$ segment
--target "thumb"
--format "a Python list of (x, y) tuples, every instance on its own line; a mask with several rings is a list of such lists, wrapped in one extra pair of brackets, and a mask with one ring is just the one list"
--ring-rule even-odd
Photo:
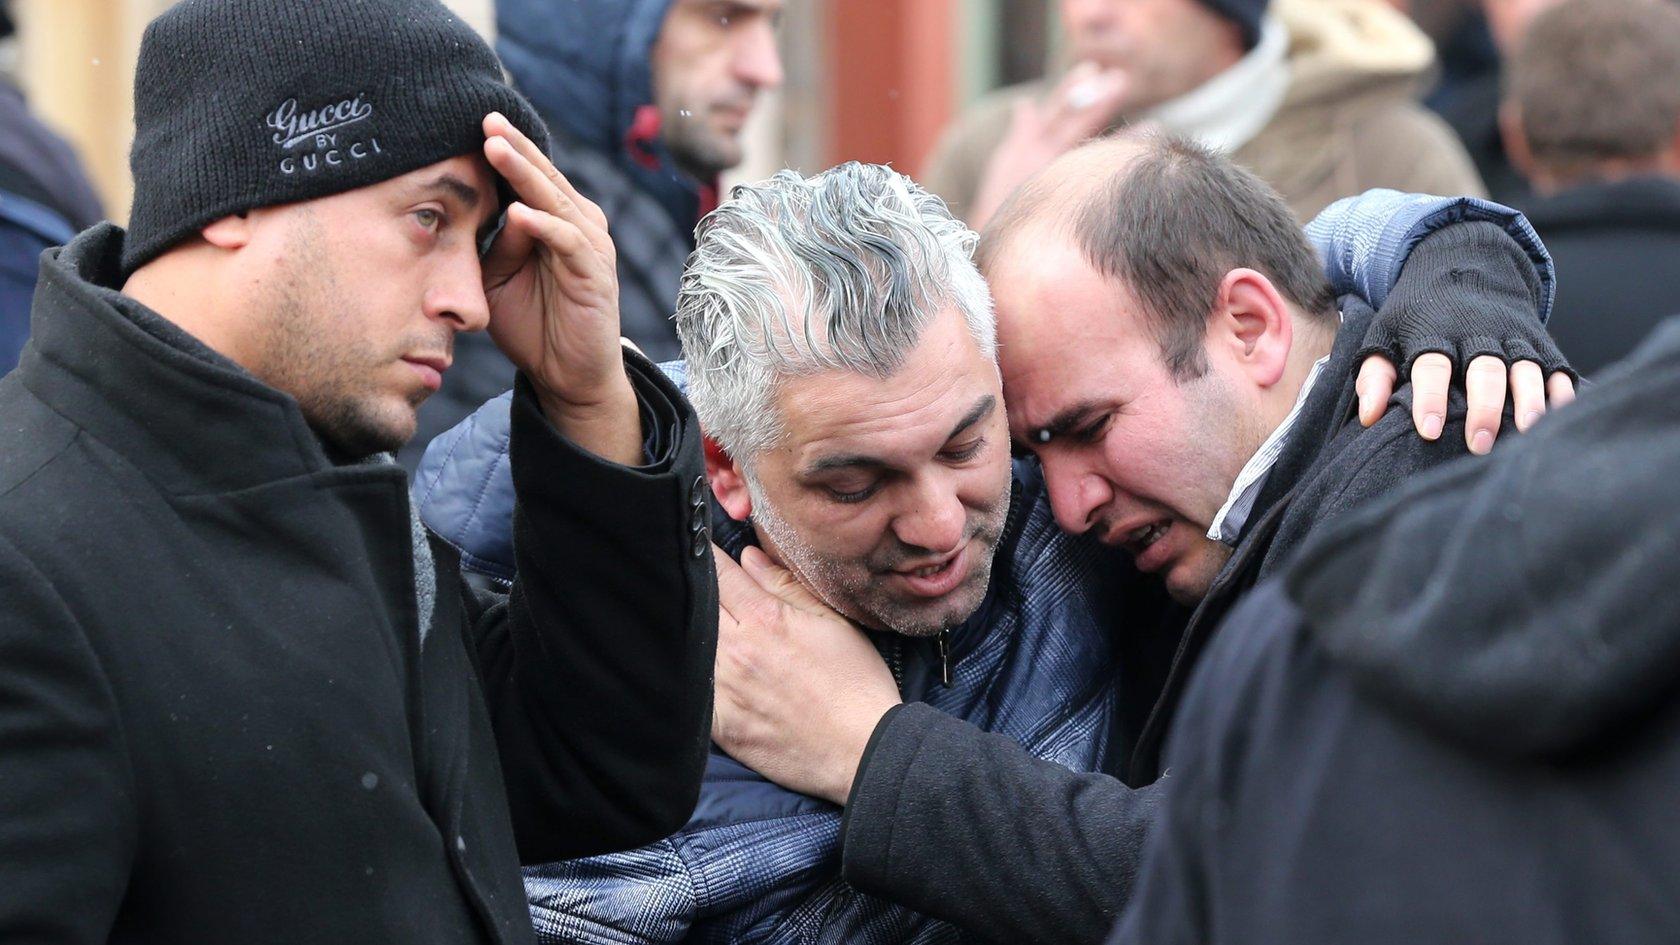
[(771, 561), (761, 548), (750, 546), (743, 550), (740, 560), (741, 566), (760, 587), (789, 605), (805, 611), (828, 611), (827, 607), (801, 583), (793, 573)]

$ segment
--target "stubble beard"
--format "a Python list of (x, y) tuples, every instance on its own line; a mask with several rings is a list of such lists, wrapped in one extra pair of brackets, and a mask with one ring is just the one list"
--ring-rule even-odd
[(281, 276), (276, 282), (276, 302), (262, 330), (254, 372), (267, 384), (294, 397), (311, 428), (328, 446), (352, 460), (398, 449), (414, 434), (417, 408), (427, 392), (410, 395), (408, 409), (383, 407), (373, 390), (374, 374), (382, 365), (367, 352), (364, 341), (346, 332), (346, 317), (338, 311), (335, 299), (341, 298), (335, 271), (313, 218), (305, 218), (294, 235)]
[(905, 604), (874, 590), (880, 572), (906, 560), (854, 562), (859, 566), (820, 553), (775, 511), (751, 476), (746, 477), (753, 504), (752, 521), (778, 553), (782, 563), (819, 600), (856, 624), (917, 638), (933, 637), (966, 621), (978, 609), (988, 589), (995, 555), (1007, 516), (1011, 489), (1007, 485), (998, 501), (971, 517), (966, 536), (972, 571), (963, 585), (943, 598), (920, 606)]

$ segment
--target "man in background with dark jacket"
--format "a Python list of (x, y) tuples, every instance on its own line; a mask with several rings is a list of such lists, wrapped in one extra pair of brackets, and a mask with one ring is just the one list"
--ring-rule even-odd
[(1448, 942), (1667, 945), (1680, 929), (1680, 821), (1673, 804), (1680, 771), (1680, 490), (1680, 320), (1671, 320), (1575, 403), (1489, 458), (1456, 461), (1324, 530), (1277, 579), (1256, 590), (1222, 627), (1188, 690), (1167, 756), (1173, 775), (1133, 902), (1113, 941), (1127, 945), (1198, 942), (1249, 945)]
[[(676, 829), (692, 810), (706, 751), (717, 598), (708, 548), (690, 537), (706, 510), (697, 425), (683, 398), (647, 362), (620, 349), (612, 246), (599, 208), (578, 196), (542, 155), (543, 123), (505, 82), (492, 50), (436, 0), (185, 0), (147, 28), (136, 72), (135, 202), (129, 231), (97, 226), (46, 259), (23, 363), (0, 387), (0, 941), (529, 943), (532, 934), (517, 865), (643, 844)], [(403, 475), (386, 454), (414, 432), (414, 410), (447, 371), (454, 335), (487, 326), (517, 366), (511, 434), (521, 583), (507, 597), (477, 594), (462, 584), (455, 550), (418, 524)]]
[[(693, 227), (717, 203), (718, 175), (742, 162), (741, 133), (760, 93), (779, 87), (783, 75), (774, 32), (784, 0), (497, 0), (498, 48), (515, 86), (530, 98), (553, 132), (551, 159), (582, 194), (602, 208), (610, 221), (617, 250), (622, 332), (656, 363), (677, 358), (681, 353), (672, 321), (683, 265), (694, 246)], [(426, 443), (511, 386), (512, 368), (488, 339), (466, 336), (459, 347), (458, 365), (441, 390), (420, 412), (419, 434), (398, 457), (413, 472)]]
[[(42, 250), (66, 243), (77, 232), (98, 222), (105, 214), (70, 145), (31, 115), (21, 90), (0, 71), (0, 377), (13, 368), (28, 334), (29, 312)], [(0, 51), (14, 44), (14, 27), (5, 2), (0, 0)]]
[(1670, 0), (1568, 0), (1534, 19), (1508, 65), (1504, 128), (1509, 150), (1540, 196), (1525, 207), (1552, 254), (1559, 274), (1557, 314), (1548, 327), (1577, 369), (1590, 375), (1630, 352), (1659, 321), (1680, 309), (1670, 276), (1680, 262), (1680, 6)]

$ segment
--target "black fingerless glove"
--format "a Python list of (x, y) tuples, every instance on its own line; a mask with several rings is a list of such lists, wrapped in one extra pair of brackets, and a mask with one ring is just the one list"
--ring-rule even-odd
[(1367, 332), (1358, 360), (1373, 354), (1385, 355), (1407, 378), (1414, 360), (1424, 353), (1439, 352), (1451, 359), (1460, 378), (1470, 362), (1481, 355), (1493, 355), (1510, 364), (1523, 359), (1538, 362), (1545, 377), (1561, 370), (1573, 379), (1579, 379), (1539, 320), (1544, 290), (1535, 266), (1521, 246), (1496, 223), (1477, 221), (1448, 225), (1425, 238), (1411, 251), (1398, 279)]

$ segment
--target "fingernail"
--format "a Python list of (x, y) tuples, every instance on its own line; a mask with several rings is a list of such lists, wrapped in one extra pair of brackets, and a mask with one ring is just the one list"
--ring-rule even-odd
[(1422, 428), (1422, 435), (1429, 440), (1434, 440), (1439, 438), (1444, 427), (1444, 417), (1437, 413), (1430, 413), (1425, 415)]
[(1524, 414), (1521, 423), (1522, 430), (1526, 430), (1533, 426), (1542, 416), (1542, 411), (1534, 410)]
[(1491, 451), (1494, 440), (1494, 435), (1486, 429), (1475, 432), (1471, 444), (1471, 452), (1478, 455), (1484, 455)]

